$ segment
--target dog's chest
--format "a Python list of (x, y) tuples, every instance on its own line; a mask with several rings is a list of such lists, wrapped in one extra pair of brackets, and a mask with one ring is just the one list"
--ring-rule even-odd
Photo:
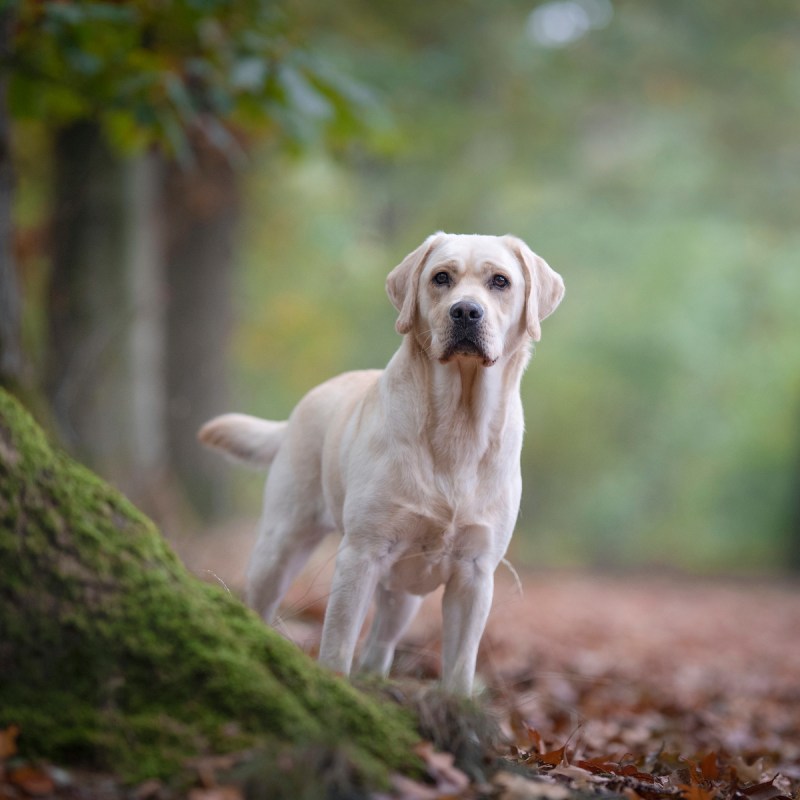
[(492, 570), (505, 550), (503, 530), (507, 523), (501, 509), (493, 509), (490, 502), (481, 508), (474, 498), (465, 498), (459, 506), (449, 502), (446, 496), (438, 493), (435, 501), (429, 496), (423, 510), (410, 511), (407, 507), (396, 515), (392, 527), (394, 534), (387, 542), (383, 563), (383, 583), (389, 588), (417, 594), (427, 594), (448, 581), (457, 570), (471, 570), (478, 560), (485, 561)]
[(463, 445), (458, 451), (446, 452), (425, 448), (403, 459), (403, 479), (388, 483), (382, 481), (380, 521), (376, 528), (385, 534), (381, 555), (383, 584), (388, 588), (418, 594), (427, 594), (448, 581), (458, 571), (471, 571), (478, 564), (492, 571), (505, 553), (519, 506), (520, 485), (518, 452), (509, 457), (503, 448), (497, 447), (482, 455), (470, 453)]

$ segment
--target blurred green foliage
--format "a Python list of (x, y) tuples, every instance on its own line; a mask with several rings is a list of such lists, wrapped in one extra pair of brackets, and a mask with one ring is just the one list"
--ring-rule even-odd
[(372, 101), (363, 88), (339, 73), (308, 46), (308, 32), (275, 0), (131, 0), (120, 2), (89, 0), (3, 0), (4, 6), (14, 8), (15, 18), (11, 63), (10, 108), (16, 119), (34, 119), (55, 127), (80, 119), (98, 120), (110, 141), (125, 153), (156, 142), (185, 163), (191, 161), (190, 131), (198, 131), (233, 160), (243, 158), (242, 147), (230, 127), (272, 134), (297, 149), (323, 138), (334, 147), (364, 128)]
[[(800, 12), (794, 4), (772, 0), (731, 6), (703, 1), (481, 2), (407, 4), (297, 0), (291, 11), (321, 35), (320, 55), (373, 88), (396, 124), (373, 126), (369, 146), (298, 161), (270, 153), (252, 170), (236, 350), (242, 411), (284, 417), (305, 390), (340, 370), (384, 365), (398, 343), (382, 282), (388, 270), (432, 230), (518, 234), (564, 276), (568, 291), (563, 306), (544, 325), (544, 336), (523, 384), (528, 431), (523, 457), (525, 491), (514, 556), (533, 563), (664, 564), (699, 570), (770, 569), (783, 563), (800, 453), (800, 338), (798, 334), (800, 166)], [(559, 46), (538, 34), (532, 12), (549, 16), (559, 36), (580, 10), (606, 13)]]

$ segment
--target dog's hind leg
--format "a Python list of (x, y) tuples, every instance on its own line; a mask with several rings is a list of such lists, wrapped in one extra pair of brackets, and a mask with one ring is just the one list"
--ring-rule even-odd
[(378, 566), (373, 558), (351, 547), (346, 535), (338, 551), (335, 572), (324, 623), (319, 656), (320, 663), (338, 673), (349, 675), (357, 640), (371, 600), (377, 584)]
[(248, 604), (270, 624), (273, 620), (278, 606), (293, 580), (304, 566), (314, 549), (332, 529), (332, 525), (326, 525), (324, 512), (320, 504), (308, 499), (320, 495), (314, 483), (314, 470), (310, 467), (300, 477), (293, 468), (290, 454), (280, 451), (265, 486), (262, 517), (259, 523), (259, 536), (248, 566), (246, 595)]
[(247, 575), (247, 604), (259, 613), (266, 622), (272, 623), (279, 604), (293, 581), (305, 564), (313, 551), (328, 531), (308, 521), (299, 525), (262, 518), (260, 535), (250, 560)]
[(383, 676), (389, 673), (397, 644), (406, 628), (417, 612), (423, 597), (400, 591), (392, 591), (379, 585), (375, 594), (376, 604), (376, 612), (359, 665), (360, 670), (375, 672)]
[(284, 444), (277, 453), (264, 489), (264, 501), (257, 541), (247, 569), (247, 603), (268, 623), (272, 623), (281, 600), (315, 548), (333, 528), (333, 523), (327, 516), (319, 483), (320, 477), (319, 455), (316, 448), (292, 446), (292, 433), (288, 433)]

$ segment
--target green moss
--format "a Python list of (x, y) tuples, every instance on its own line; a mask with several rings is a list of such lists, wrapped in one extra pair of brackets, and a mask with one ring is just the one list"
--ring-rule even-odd
[(187, 572), (151, 522), (96, 476), (53, 448), (19, 404), (0, 390), (0, 631), (0, 724), (19, 723), (25, 746), (37, 755), (119, 769), (131, 778), (166, 775), (186, 756), (271, 742), (314, 743), (328, 749), (348, 745), (348, 760), (373, 777), (388, 768), (405, 769), (416, 764), (410, 750), (416, 738), (410, 721), (399, 709), (367, 698), (344, 681), (323, 670), (221, 589), (198, 581)]

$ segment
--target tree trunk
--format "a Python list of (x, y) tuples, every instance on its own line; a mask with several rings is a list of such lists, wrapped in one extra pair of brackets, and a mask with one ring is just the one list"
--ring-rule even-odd
[(191, 170), (183, 170), (174, 164), (168, 169), (165, 192), (167, 231), (166, 262), (169, 289), (167, 303), (167, 410), (169, 453), (172, 470), (193, 507), (207, 517), (219, 517), (229, 509), (230, 470), (217, 458), (198, 447), (196, 436), (199, 427), (210, 418), (229, 409), (229, 344), (232, 313), (232, 293), (236, 231), (240, 216), (240, 189), (238, 175), (221, 154), (198, 142), (196, 163)]
[[(19, 384), (23, 377), (23, 361), (20, 332), (21, 298), (15, 260), (13, 254), (13, 233), (12, 222), (13, 200), (13, 176), (9, 113), (7, 97), (7, 71), (4, 67), (0, 72), (0, 385), (10, 386)], [(0, 64), (6, 63), (10, 53), (13, 18), (14, 14), (12, 6), (7, 5), (0, 10)]]
[[(364, 697), (345, 681), (323, 670), (220, 588), (199, 581), (187, 573), (152, 524), (118, 493), (64, 455), (53, 450), (22, 407), (0, 389), (0, 714), (0, 729), (16, 723), (29, 753), (77, 765), (82, 763), (117, 770), (131, 780), (170, 775), (186, 756), (264, 745), (277, 754), (291, 743), (343, 755), (362, 778), (415, 766), (411, 748), (416, 738), (403, 712)], [(313, 772), (313, 765), (288, 753), (300, 772)]]
[(50, 336), (48, 386), (52, 407), (64, 441), (70, 448), (130, 496), (147, 503), (161, 480), (166, 460), (164, 448), (163, 266), (159, 208), (160, 204), (161, 162), (153, 153), (126, 161), (116, 156), (106, 146), (97, 124), (81, 121), (57, 133), (53, 268), (49, 307)]

